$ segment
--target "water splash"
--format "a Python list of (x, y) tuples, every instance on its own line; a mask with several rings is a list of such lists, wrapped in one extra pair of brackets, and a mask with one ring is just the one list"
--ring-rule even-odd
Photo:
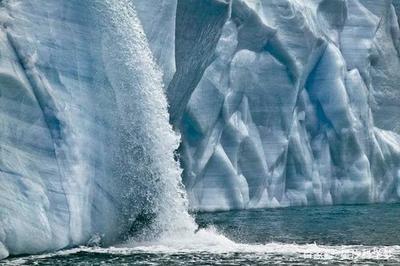
[(258, 245), (236, 244), (232, 242), (221, 241), (218, 245), (206, 246), (193, 246), (189, 244), (185, 248), (173, 246), (159, 246), (128, 248), (114, 248), (83, 247), (44, 255), (40, 255), (11, 259), (5, 262), (5, 265), (29, 265), (33, 262), (45, 265), (50, 265), (55, 262), (61, 265), (69, 265), (68, 263), (76, 261), (95, 261), (104, 263), (108, 262), (113, 263), (119, 262), (124, 263), (137, 263), (137, 265), (148, 264), (154, 261), (154, 264), (205, 265), (214, 264), (218, 263), (222, 265), (277, 265), (275, 264), (284, 265), (305, 265), (318, 264), (329, 265), (336, 264), (341, 265), (345, 264), (358, 265), (373, 265), (380, 264), (397, 265), (400, 261), (400, 246), (381, 246), (377, 247), (361, 246), (330, 246), (311, 244), (300, 245), (296, 244), (289, 244), (273, 243), (262, 245)]
[(98, 16), (99, 23), (103, 23), (102, 44), (102, 55), (108, 79), (114, 91), (117, 105), (118, 129), (120, 147), (114, 157), (116, 162), (115, 176), (119, 176), (120, 200), (122, 205), (123, 219), (127, 221), (124, 229), (135, 235), (135, 239), (140, 241), (149, 240), (165, 235), (170, 235), (179, 232), (193, 232), (196, 228), (196, 224), (187, 211), (187, 202), (181, 181), (181, 169), (174, 159), (174, 153), (179, 144), (180, 138), (172, 129), (167, 110), (167, 102), (164, 92), (162, 80), (162, 73), (155, 63), (142, 27), (131, 1), (123, 0), (99, 0), (94, 3), (94, 9)]

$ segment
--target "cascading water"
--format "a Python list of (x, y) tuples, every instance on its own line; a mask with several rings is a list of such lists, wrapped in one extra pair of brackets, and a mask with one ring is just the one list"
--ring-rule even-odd
[[(187, 204), (180, 177), (182, 171), (173, 157), (180, 141), (168, 121), (167, 103), (163, 88), (162, 74), (153, 60), (149, 45), (131, 1), (103, 0), (92, 1), (65, 0), (28, 2), (16, 0), (7, 2), (1, 9), (3, 20), (9, 19), (6, 36), (1, 36), (0, 54), (9, 56), (1, 57), (2, 71), (9, 74), (0, 77), (1, 82), (12, 85), (0, 87), (0, 99), (6, 102), (2, 110), (14, 110), (16, 105), (20, 109), (2, 122), (5, 128), (2, 140), (5, 147), (1, 152), (11, 150), (0, 162), (1, 169), (9, 172), (0, 174), (0, 258), (20, 254), (34, 254), (67, 248), (95, 241), (107, 246), (125, 241), (130, 238), (137, 242), (152, 241), (174, 235), (192, 236), (197, 227), (187, 210)], [(42, 16), (51, 21), (61, 22), (44, 24), (40, 22)], [(8, 14), (13, 14), (12, 20)]]
[(120, 195), (123, 206), (123, 218), (128, 222), (126, 230), (131, 233), (137, 233), (136, 230), (140, 230), (138, 238), (145, 235), (147, 240), (160, 235), (178, 232), (193, 232), (196, 228), (194, 221), (187, 211), (187, 204), (180, 177), (181, 170), (178, 164), (174, 159), (174, 151), (178, 148), (179, 138), (173, 131), (169, 121), (166, 98), (163, 89), (162, 74), (154, 61), (141, 25), (131, 1), (109, 0), (94, 3), (95, 10), (98, 14), (100, 23), (104, 23), (104, 31), (102, 35), (102, 54), (107, 76), (115, 93), (117, 105), (119, 148), (115, 154), (116, 166), (116, 175), (121, 177), (119, 188), (126, 188)]
[(211, 229), (202, 229), (196, 232), (197, 226), (193, 218), (188, 212), (187, 199), (181, 183), (181, 169), (178, 163), (174, 158), (174, 153), (177, 149), (180, 141), (179, 136), (172, 130), (167, 109), (167, 102), (162, 81), (162, 73), (154, 61), (145, 35), (132, 3), (127, 0), (96, 1), (95, 9), (99, 16), (99, 22), (106, 22), (102, 36), (102, 53), (108, 79), (115, 93), (117, 105), (118, 128), (120, 147), (115, 155), (117, 176), (121, 177), (118, 187), (123, 190), (120, 195), (123, 206), (123, 218), (126, 223), (122, 233), (130, 237), (126, 245), (139, 247), (159, 245), (179, 248), (212, 246), (217, 245), (230, 246), (234, 243)]

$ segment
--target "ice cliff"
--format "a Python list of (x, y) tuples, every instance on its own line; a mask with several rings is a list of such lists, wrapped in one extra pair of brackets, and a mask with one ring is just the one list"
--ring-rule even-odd
[[(173, 155), (180, 141), (169, 123), (166, 97), (163, 88), (163, 75), (152, 54), (151, 47), (159, 65), (166, 69), (165, 83), (174, 70), (173, 51), (175, 3), (169, 0), (148, 6), (136, 0), (137, 12), (130, 0), (53, 0), (31, 0), (1, 1), (0, 62), (0, 113), (1, 117), (0, 142), (0, 259), (9, 255), (38, 253), (89, 243), (106, 245), (125, 240), (130, 236), (149, 239), (177, 228), (194, 227), (181, 192), (181, 170)], [(143, 16), (152, 18), (152, 24), (141, 24), (138, 11)], [(164, 42), (162, 54), (157, 53)], [(149, 33), (148, 40), (143, 29)]]
[[(400, 36), (399, 22), (400, 0), (166, 0), (1, 0), (0, 8), (0, 258), (13, 254), (36, 253), (78, 245), (100, 237), (104, 245), (124, 240), (126, 236), (184, 227), (187, 223), (177, 224), (177, 216), (187, 220), (184, 201), (181, 197), (178, 159), (184, 171), (182, 175), (191, 208), (195, 210), (211, 210), (320, 204), (361, 203), (398, 201), (400, 197)], [(181, 145), (169, 125), (168, 120), (181, 135)]]
[[(399, 22), (396, 11), (400, 11), (400, 1), (350, 0), (249, 0), (243, 1), (237, 0), (228, 5), (216, 0), (209, 4), (199, 1), (181, 1), (181, 8), (178, 3), (176, 32), (176, 73), (168, 88), (171, 120), (183, 135), (180, 150), (185, 182), (192, 208), (205, 210), (321, 204), (362, 203), (396, 201), (400, 196), (400, 39)], [(213, 11), (200, 12), (202, 3)], [(206, 46), (201, 43), (203, 34), (208, 36)]]

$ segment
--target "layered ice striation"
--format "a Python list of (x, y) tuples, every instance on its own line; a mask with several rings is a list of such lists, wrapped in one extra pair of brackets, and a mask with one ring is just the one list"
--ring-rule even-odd
[[(176, 74), (168, 89), (172, 122), (182, 133), (181, 157), (184, 173), (184, 179), (192, 209), (215, 210), (319, 204), (341, 204), (396, 201), (400, 196), (400, 43), (399, 18), (400, 2), (387, 0), (235, 0), (225, 4), (225, 15), (222, 1), (209, 1), (221, 14), (206, 15), (201, 9), (189, 10), (185, 6), (202, 1), (182, 1), (181, 11), (177, 10), (177, 36), (185, 35), (176, 39)], [(197, 50), (201, 35), (211, 36), (206, 40), (210, 49)], [(178, 31), (182, 24), (195, 28), (197, 33)], [(187, 23), (185, 16), (189, 16), (194, 26)], [(178, 16), (186, 8), (185, 15)]]
[[(158, 1), (162, 6), (143, 4), (149, 1), (102, 0), (84, 1), (78, 0), (32, 1), (1, 1), (0, 62), (0, 113), (1, 117), (0, 140), (0, 256), (43, 252), (99, 241), (105, 245), (126, 239), (130, 236), (149, 239), (176, 228), (195, 228), (182, 195), (180, 178), (181, 170), (174, 158), (174, 151), (178, 148), (179, 139), (170, 126), (162, 72), (156, 62), (164, 69), (164, 82), (171, 78), (175, 68), (173, 57), (176, 2), (172, 1)], [(161, 50), (161, 41), (167, 41), (161, 56), (155, 52)], [(140, 16), (151, 17), (152, 21), (140, 21)], [(165, 15), (157, 18), (161, 10)], [(150, 48), (154, 48), (155, 61)]]
[[(193, 231), (195, 227), (186, 210), (185, 194), (181, 192), (179, 160), (183, 169), (183, 179), (192, 210), (220, 210), (299, 205), (383, 202), (398, 201), (400, 197), (400, 51), (400, 0), (84, 0), (2, 0), (0, 8), (0, 258), (13, 254), (39, 253), (101, 240), (101, 244), (108, 245), (132, 236), (140, 240), (158, 237), (162, 232)], [(181, 143), (169, 124), (168, 119), (181, 136)]]

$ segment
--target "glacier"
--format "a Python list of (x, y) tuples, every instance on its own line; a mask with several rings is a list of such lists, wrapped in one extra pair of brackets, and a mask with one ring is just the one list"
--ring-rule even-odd
[(110, 245), (133, 236), (138, 239), (154, 238), (164, 232), (197, 229), (186, 209), (207, 211), (270, 207), (387, 202), (399, 201), (400, 197), (400, 66), (400, 0), (394, 0), (59, 0), (1, 0), (0, 5), (0, 116), (0, 259), (11, 255), (40, 253), (92, 242), (99, 237), (102, 245)]
[[(400, 126), (400, 90), (399, 23), (398, 14), (400, 1), (338, 0), (315, 0), (311, 1), (289, 0), (237, 0), (226, 7), (228, 15), (219, 15), (220, 20), (226, 18), (223, 23), (211, 17), (208, 23), (217, 28), (211, 37), (213, 49), (196, 56), (195, 66), (198, 76), (180, 70), (189, 68), (192, 56), (179, 50), (196, 49), (196, 44), (184, 45), (176, 38), (176, 73), (173, 79), (187, 79), (184, 84), (172, 82), (168, 87), (171, 121), (182, 134), (181, 159), (184, 172), (184, 180), (192, 209), (205, 211), (302, 205), (367, 203), (398, 201), (400, 196)], [(190, 35), (186, 34), (185, 43), (199, 42)], [(208, 24), (199, 35), (208, 34)], [(193, 11), (193, 17), (199, 16), (198, 11)], [(181, 21), (178, 8), (177, 23)], [(214, 5), (222, 5), (215, 0)]]
[[(40, 0), (36, 1), (3, 1), (1, 8), (2, 27), (0, 52), (1, 62), (0, 79), (1, 101), (0, 222), (0, 259), (10, 255), (38, 253), (100, 241), (104, 245), (127, 240), (129, 236), (145, 239), (183, 227), (192, 232), (196, 227), (186, 210), (186, 202), (182, 197), (181, 170), (174, 158), (174, 151), (178, 148), (179, 140), (168, 121), (167, 103), (162, 84), (168, 75), (163, 76), (159, 67), (153, 58), (144, 30), (160, 29), (160, 25), (167, 29), (174, 27), (174, 17), (167, 14), (176, 12), (172, 1), (164, 1), (169, 23), (160, 18), (159, 25), (141, 24), (132, 2), (119, 0), (79, 1), (54, 1)], [(173, 71), (174, 67), (168, 57), (159, 56), (158, 64)], [(173, 36), (170, 30), (162, 37), (167, 39)], [(146, 13), (158, 12), (150, 6)]]

